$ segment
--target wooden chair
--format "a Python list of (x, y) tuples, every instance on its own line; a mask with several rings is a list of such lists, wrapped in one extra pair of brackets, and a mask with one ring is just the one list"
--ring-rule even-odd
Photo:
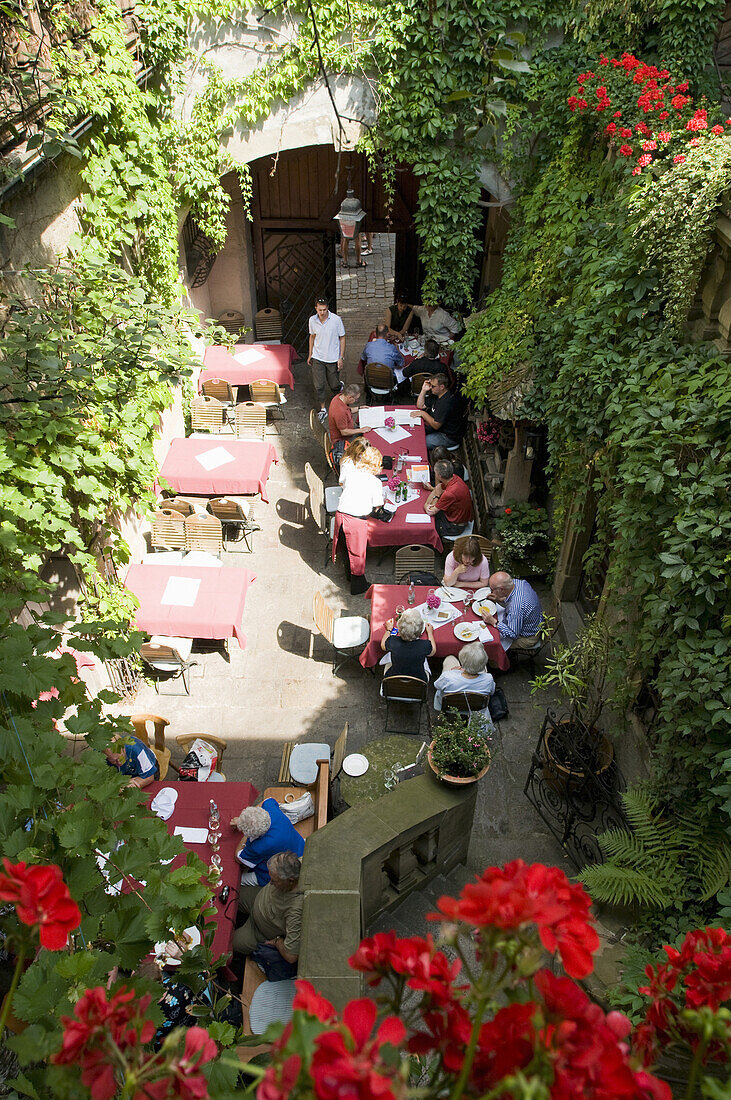
[[(182, 679), (186, 695), (190, 695), (187, 673), (197, 662), (189, 660), (192, 647), (192, 640), (179, 637), (154, 636), (140, 647), (140, 655), (144, 665), (151, 671), (154, 680), (156, 693), (162, 694), (158, 686), (159, 682), (173, 681), (178, 678)], [(182, 694), (170, 692), (165, 694)]]
[(253, 402), (245, 402), (236, 406), (235, 415), (235, 429), (237, 437), (241, 439), (264, 439), (266, 424), (266, 408)]
[(442, 694), (442, 712), (455, 708), (460, 714), (468, 716), (486, 709), (488, 705), (489, 696), (478, 692), (461, 691)]
[(175, 497), (176, 498), (167, 499), (162, 502), (164, 509), (176, 512), (185, 517), (193, 513), (194, 509), (191, 503), (183, 498)]
[(235, 396), (231, 383), (226, 380), (215, 378), (213, 379), (208, 379), (202, 383), (201, 391), (204, 396), (212, 398), (218, 401), (221, 405), (224, 412), (224, 416), (229, 417), (236, 404)]
[(411, 393), (414, 398), (418, 397), (424, 382), (433, 376), (427, 372), (420, 372), (411, 376), (410, 380), (411, 382)]
[(323, 444), (323, 437), (327, 429), (326, 424), (321, 421), (316, 410), (311, 408), (309, 420), (310, 427), (319, 449)]
[(394, 393), (397, 385), (394, 373), (391, 367), (385, 364), (375, 363), (367, 363), (365, 367), (364, 380), (365, 388), (369, 399), (378, 398), (384, 401)]
[(282, 321), (280, 311), (268, 307), (260, 310), (255, 314), (254, 322), (256, 341), (262, 343), (281, 343), (283, 338), (282, 333)]
[(159, 769), (159, 780), (163, 781), (166, 777), (170, 766), (171, 756), (170, 750), (166, 748), (162, 749), (155, 746), (151, 746), (151, 750), (154, 754), (157, 760)]
[(243, 542), (248, 552), (252, 552), (253, 548), (251, 538), (254, 532), (261, 530), (260, 526), (254, 522), (253, 513), (250, 507), (245, 508), (239, 501), (234, 501), (224, 497), (208, 500), (208, 508), (212, 515), (220, 521), (224, 540), (234, 543)]
[(435, 575), (435, 553), (432, 548), (420, 545), (412, 545), (399, 548), (394, 556), (394, 579), (397, 584), (404, 583), (405, 579), (413, 572), (426, 572)]
[(175, 510), (166, 507), (159, 509), (153, 516), (151, 528), (151, 547), (173, 550), (185, 549), (186, 545), (184, 519), (181, 513)]
[(200, 395), (193, 398), (191, 402), (191, 427), (194, 432), (220, 432), (224, 423), (224, 407), (220, 402), (212, 397)]
[(166, 718), (151, 714), (138, 714), (130, 716), (129, 720), (134, 728), (136, 735), (146, 746), (151, 747), (149, 726), (152, 726), (154, 746), (160, 749), (166, 749), (165, 736), (165, 729), (171, 723)]
[[(370, 624), (367, 619), (357, 616), (336, 617), (334, 611), (326, 602), (321, 593), (316, 592), (313, 599), (313, 617), (317, 630), (333, 646), (333, 675), (350, 659), (355, 659), (363, 647), (370, 638)], [(337, 656), (344, 658), (336, 664)]]
[(221, 738), (206, 733), (201, 735), (193, 734), (176, 736), (176, 742), (181, 749), (184, 756), (189, 752), (192, 745), (198, 736), (212, 745), (218, 750), (217, 762), (214, 770), (222, 775), (222, 761), (227, 745), (227, 741)]
[[(327, 568), (331, 559), (332, 534), (334, 525), (333, 514), (337, 507), (337, 501), (342, 490), (338, 487), (327, 487), (308, 461), (305, 465), (305, 475), (309, 492), (309, 506), (312, 517), (326, 542), (324, 567)], [(331, 492), (330, 501), (335, 504), (335, 508), (328, 508), (328, 496)]]
[(263, 406), (267, 411), (271, 412), (273, 418), (279, 419), (284, 420), (285, 416), (283, 407), (287, 402), (285, 397), (277, 383), (263, 378), (250, 383), (250, 395), (252, 401)]
[(184, 519), (186, 546), (187, 551), (203, 551), (219, 557), (223, 549), (222, 525), (220, 520), (213, 515), (199, 515), (194, 513)]
[(331, 437), (329, 431), (325, 431), (323, 437), (323, 448), (326, 461), (330, 471), (335, 475), (336, 479), (339, 479), (339, 471), (333, 459)]
[[(401, 732), (418, 733), (420, 729), (422, 709), (427, 700), (428, 683), (416, 677), (397, 675), (389, 675), (387, 671), (383, 679), (381, 687), (381, 695), (386, 701), (386, 712), (384, 732), (389, 733)], [(418, 706), (416, 726), (406, 729), (401, 727), (389, 728), (389, 721), (390, 708), (393, 703), (397, 703), (414, 706)], [(427, 718), (429, 719), (428, 709)]]

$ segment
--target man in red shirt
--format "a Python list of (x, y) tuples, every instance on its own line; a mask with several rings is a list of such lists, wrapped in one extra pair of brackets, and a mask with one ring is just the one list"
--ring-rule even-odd
[(436, 485), (425, 502), (425, 511), (435, 517), (436, 532), (441, 536), (455, 537), (462, 533), (473, 515), (470, 492), (464, 481), (455, 474), (451, 461), (441, 460), (434, 465)]
[(342, 393), (336, 394), (331, 400), (328, 412), (328, 429), (330, 434), (333, 457), (336, 466), (338, 468), (348, 440), (355, 436), (365, 434), (366, 430), (355, 427), (352, 412), (352, 408), (360, 398), (360, 386), (352, 384), (345, 387)]

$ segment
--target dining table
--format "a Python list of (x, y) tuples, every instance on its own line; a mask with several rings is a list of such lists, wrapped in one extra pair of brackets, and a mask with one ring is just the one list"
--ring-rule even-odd
[[(371, 601), (371, 628), (369, 641), (359, 658), (361, 665), (366, 668), (374, 668), (384, 655), (381, 649), (381, 641), (385, 628), (385, 622), (390, 618), (397, 618), (396, 607), (408, 607), (409, 585), (395, 585), (373, 584), (364, 595)], [(466, 643), (455, 635), (454, 628), (458, 623), (477, 622), (489, 632), (489, 639), (484, 643), (489, 665), (505, 672), (510, 668), (508, 656), (501, 643), (497, 627), (487, 626), (472, 608), (466, 610), (463, 603), (459, 602), (455, 606), (461, 611), (460, 618), (442, 625), (432, 619), (436, 652), (435, 657), (443, 658), (448, 655), (458, 656), (460, 650)], [(423, 604), (430, 593), (434, 592), (434, 588), (427, 586), (414, 586), (414, 607)]]
[[(236, 852), (243, 840), (241, 833), (230, 825), (230, 821), (244, 808), (253, 804), (260, 793), (250, 782), (227, 782), (223, 783), (155, 781), (144, 788), (144, 794), (149, 795), (151, 803), (160, 790), (168, 787), (178, 795), (172, 813), (165, 823), (171, 836), (178, 828), (207, 829), (210, 815), (210, 799), (214, 800), (219, 809), (221, 834), (219, 853), (222, 861), (221, 884), (216, 890), (213, 901), (216, 910), (214, 935), (212, 945), (213, 958), (216, 960), (231, 952), (231, 943), (236, 924), (240, 878), (243, 868), (236, 858)], [(205, 864), (210, 864), (212, 851), (207, 839), (202, 844), (183, 839), (186, 849), (195, 852)], [(185, 855), (177, 855), (170, 866), (172, 870), (185, 863)], [(226, 903), (221, 900), (221, 892), (227, 885), (230, 889)]]
[(220, 640), (235, 636), (241, 648), (245, 648), (246, 638), (243, 628), (243, 617), (248, 586), (255, 580), (255, 575), (247, 569), (218, 566), (189, 566), (162, 561), (157, 563), (153, 561), (130, 565), (125, 580), (125, 587), (134, 594), (140, 604), (135, 614), (135, 628), (149, 634), (197, 639)]
[(278, 463), (278, 455), (273, 445), (265, 440), (241, 440), (214, 436), (206, 437), (193, 436), (173, 439), (158, 475), (176, 492), (198, 495), (219, 496), (260, 494), (262, 500), (267, 503), (266, 486), (272, 464)]
[[(402, 367), (394, 368), (395, 379), (399, 385), (404, 381), (403, 370), (416, 360), (424, 356), (424, 338), (409, 337), (407, 341), (397, 345), (403, 359)], [(446, 369), (446, 373), (450, 379), (450, 384), (454, 383), (454, 376), (451, 366), (453, 358), (453, 350), (444, 348), (439, 351), (439, 359)], [(357, 371), (362, 376), (365, 372), (365, 360), (361, 357), (357, 365)], [(374, 329), (369, 336), (368, 343), (377, 337)]]
[(245, 386), (262, 379), (276, 382), (280, 387), (286, 386), (294, 390), (294, 379), (291, 368), (292, 364), (297, 357), (296, 349), (291, 344), (236, 344), (232, 350), (220, 345), (209, 346), (204, 353), (204, 369), (199, 373), (198, 388), (201, 393), (204, 381), (216, 378), (227, 381), (233, 386)]

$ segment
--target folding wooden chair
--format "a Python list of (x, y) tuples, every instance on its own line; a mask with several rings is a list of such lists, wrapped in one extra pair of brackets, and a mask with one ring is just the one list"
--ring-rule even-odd
[(489, 696), (482, 693), (466, 691), (459, 691), (442, 694), (442, 711), (444, 712), (450, 709), (455, 709), (461, 714), (468, 717), (473, 714), (485, 710), (488, 706)]
[[(188, 670), (197, 663), (189, 660), (192, 647), (192, 640), (178, 637), (152, 636), (151, 641), (140, 646), (140, 655), (143, 662), (151, 672), (155, 683), (156, 693), (161, 694), (157, 683), (182, 678), (186, 696), (190, 694), (187, 676)], [(181, 694), (172, 692), (167, 694)]]
[(229, 419), (236, 404), (236, 399), (231, 385), (227, 380), (215, 378), (216, 379), (208, 379), (202, 383), (201, 391), (204, 396), (213, 398), (221, 404), (224, 411), (224, 415)]
[(227, 747), (227, 740), (206, 733), (198, 735), (197, 734), (179, 735), (176, 736), (176, 742), (181, 749), (184, 756), (189, 752), (193, 743), (199, 735), (203, 740), (208, 742), (218, 750), (217, 760), (216, 765), (214, 770), (222, 775), (222, 761), (224, 753)]
[(255, 333), (257, 342), (264, 343), (281, 343), (283, 338), (282, 333), (282, 321), (280, 311), (268, 307), (260, 310), (256, 313), (254, 320)]
[(220, 432), (224, 423), (224, 407), (219, 401), (212, 397), (200, 395), (193, 398), (191, 402), (191, 429), (196, 432)]
[(254, 532), (262, 529), (253, 521), (253, 513), (249, 507), (246, 511), (240, 502), (221, 497), (208, 500), (208, 508), (212, 515), (218, 519), (222, 526), (223, 538), (228, 542), (236, 543), (243, 542), (248, 552), (252, 552), (253, 548), (251, 538)]
[(170, 723), (168, 719), (157, 715), (149, 714), (137, 714), (130, 716), (129, 720), (134, 728), (136, 737), (151, 748), (150, 732), (152, 732), (154, 746), (161, 749), (166, 749), (165, 736), (165, 729)]
[[(368, 620), (358, 616), (336, 617), (334, 611), (326, 602), (321, 593), (316, 592), (313, 599), (313, 618), (318, 631), (333, 646), (333, 676), (348, 659), (355, 659), (360, 655), (353, 650), (361, 650), (370, 637), (370, 624)], [(336, 664), (337, 656), (344, 658)]]
[(489, 561), (497, 546), (496, 542), (484, 536), (475, 534), (469, 535), (461, 535), (455, 540), (453, 550), (455, 557), (461, 555), (468, 538), (472, 538), (476, 539), (485, 558)]
[(252, 401), (263, 406), (272, 415), (272, 419), (279, 419), (284, 420), (285, 416), (283, 407), (287, 402), (278, 384), (269, 380), (261, 379), (250, 383), (250, 395)]
[(410, 379), (411, 385), (411, 393), (414, 398), (418, 397), (424, 382), (433, 376), (427, 372), (419, 372), (419, 373), (412, 375)]
[(186, 545), (184, 518), (181, 513), (175, 510), (166, 507), (159, 509), (153, 516), (151, 528), (151, 547), (175, 550), (185, 549)]
[(223, 549), (222, 526), (221, 521), (213, 515), (199, 515), (194, 513), (184, 519), (186, 546), (187, 551), (204, 551), (219, 558)]
[(188, 501), (178, 497), (167, 499), (161, 502), (165, 509), (174, 511), (185, 517), (193, 513), (194, 511), (193, 505)]
[(394, 393), (397, 385), (394, 373), (391, 367), (385, 364), (375, 363), (367, 363), (365, 367), (364, 380), (365, 387), (369, 400), (374, 397), (384, 401)]
[(435, 577), (435, 553), (432, 548), (421, 545), (412, 545), (399, 548), (396, 552), (394, 559), (394, 579), (397, 584), (408, 583), (407, 577), (413, 572), (421, 572), (430, 573)]
[(309, 506), (311, 515), (326, 543), (324, 568), (328, 567), (331, 557), (332, 532), (334, 525), (334, 520), (327, 507), (327, 496), (329, 489), (325, 487), (323, 480), (318, 476), (309, 462), (305, 466), (305, 475), (309, 492)]
[(235, 430), (238, 438), (264, 440), (266, 424), (266, 408), (253, 402), (245, 402), (236, 406), (235, 415)]

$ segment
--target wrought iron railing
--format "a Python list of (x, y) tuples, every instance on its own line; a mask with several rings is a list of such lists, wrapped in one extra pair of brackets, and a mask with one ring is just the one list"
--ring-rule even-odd
[(624, 777), (616, 761), (612, 745), (604, 735), (597, 731), (588, 729), (577, 719), (559, 718), (548, 710), (533, 755), (524, 793), (579, 870), (586, 864), (604, 862), (604, 857), (597, 836), (608, 829), (628, 827), (620, 796), (626, 785)]

